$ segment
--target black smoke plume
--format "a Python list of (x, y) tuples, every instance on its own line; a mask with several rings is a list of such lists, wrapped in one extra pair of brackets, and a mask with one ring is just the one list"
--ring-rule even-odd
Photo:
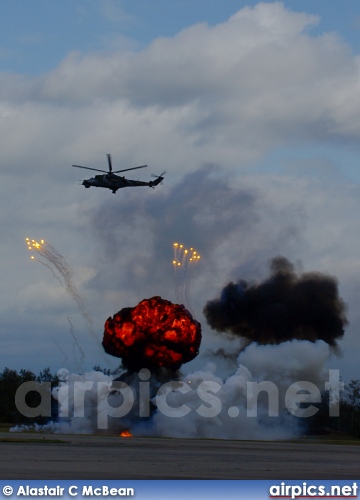
[(244, 279), (235, 283), (231, 282), (222, 289), (220, 298), (206, 302), (204, 314), (211, 328), (220, 332), (225, 332), (247, 339), (249, 343), (254, 342), (261, 344), (278, 344), (292, 339), (307, 340), (313, 342), (321, 339), (336, 349), (337, 341), (344, 335), (344, 328), (348, 323), (346, 316), (346, 307), (344, 301), (339, 297), (337, 280), (331, 276), (315, 272), (300, 274), (296, 273), (293, 265), (284, 257), (279, 256), (273, 259), (270, 264), (270, 275), (263, 283), (250, 285)]

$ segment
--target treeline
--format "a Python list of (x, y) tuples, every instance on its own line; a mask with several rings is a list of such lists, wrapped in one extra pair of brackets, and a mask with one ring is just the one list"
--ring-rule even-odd
[[(51, 416), (47, 417), (27, 417), (21, 414), (15, 403), (15, 395), (19, 387), (25, 382), (50, 383), (51, 390), (59, 385), (59, 376), (51, 373), (50, 368), (46, 368), (37, 375), (28, 370), (22, 369), (19, 372), (13, 369), (5, 368), (0, 375), (0, 422), (11, 424), (21, 424), (30, 425), (35, 423), (42, 425), (58, 417), (58, 403), (56, 399), (51, 396)], [(41, 402), (41, 395), (36, 391), (29, 391), (26, 396), (25, 401), (26, 405), (32, 408), (38, 407)], [(109, 375), (111, 370), (104, 369), (98, 366), (94, 366), (93, 370), (102, 372)]]
[[(330, 405), (328, 393), (323, 392), (320, 404), (312, 403), (319, 410), (311, 417), (298, 419), (298, 424), (303, 427), (303, 434), (311, 436), (330, 435), (346, 436), (360, 438), (360, 380), (352, 380), (344, 386), (339, 403), (338, 417), (331, 416), (329, 411)], [(25, 417), (18, 410), (15, 403), (15, 395), (18, 388), (25, 382), (50, 383), (51, 390), (60, 383), (58, 376), (51, 373), (50, 369), (46, 368), (37, 375), (30, 371), (23, 369), (18, 371), (6, 368), (0, 374), (0, 422), (11, 424), (21, 424), (30, 425), (36, 423), (41, 425), (58, 418), (58, 404), (56, 399), (51, 398), (51, 417)], [(36, 408), (41, 402), (41, 395), (35, 391), (30, 391), (26, 397), (26, 404), (30, 407)], [(110, 371), (94, 365), (93, 370), (102, 372), (109, 376)]]
[[(56, 418), (58, 409), (56, 400), (52, 398), (52, 413), (51, 417), (24, 417), (17, 408), (15, 402), (15, 395), (18, 388), (25, 382), (51, 382), (51, 388), (58, 386), (59, 381), (58, 377), (50, 372), (50, 368), (45, 368), (39, 375), (35, 375), (32, 371), (21, 369), (19, 372), (13, 369), (5, 368), (0, 375), (0, 422), (16, 424), (25, 424), (29, 425), (34, 423), (43, 424), (50, 420), (50, 418)], [(31, 390), (26, 397), (26, 404), (30, 407), (37, 407), (41, 402), (41, 397), (39, 393)]]
[(360, 380), (353, 379), (347, 384), (345, 384), (344, 389), (341, 393), (341, 398), (339, 402), (339, 407), (338, 416), (329, 416), (329, 409), (331, 405), (328, 392), (322, 393), (321, 403), (313, 405), (319, 409), (313, 417), (302, 420), (309, 420), (305, 423), (304, 431), (309, 435), (313, 435), (336, 434), (340, 436), (347, 436), (360, 438)]

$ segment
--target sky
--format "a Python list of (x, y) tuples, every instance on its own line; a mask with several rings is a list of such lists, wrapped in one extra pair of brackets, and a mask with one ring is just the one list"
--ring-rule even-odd
[[(360, 288), (360, 167), (360, 8), (357, 0), (330, 3), (326, 0), (292, 0), (276, 2), (221, 0), (155, 0), (151, 2), (144, 0), (64, 0), (60, 3), (43, 0), (10, 0), (3, 2), (0, 23), (0, 63), (1, 239), (0, 368), (40, 370), (48, 366), (54, 372), (63, 367), (79, 371), (98, 365), (114, 369), (119, 362), (101, 350), (104, 321), (122, 308), (135, 306), (142, 299), (157, 295), (176, 302), (180, 297), (172, 263), (174, 241), (196, 248), (202, 258), (187, 281), (186, 305), (203, 325), (202, 352), (224, 345), (230, 353), (233, 342), (211, 331), (202, 313), (205, 302), (216, 297), (228, 282), (243, 279), (261, 282), (269, 273), (269, 261), (279, 255), (285, 256), (302, 272), (318, 271), (335, 277), (347, 309), (348, 325), (337, 356), (330, 354), (328, 367), (339, 370), (343, 379), (360, 378), (358, 360), (360, 317), (358, 303)], [(164, 182), (155, 189), (127, 187), (115, 195), (107, 190), (80, 186), (87, 173), (70, 167), (73, 163), (106, 170), (106, 153), (111, 153), (115, 170), (146, 164), (150, 167), (126, 176), (144, 181), (166, 170)], [(32, 261), (25, 241), (26, 237), (51, 244), (50, 254)], [(58, 259), (71, 280), (69, 285), (49, 257)]]

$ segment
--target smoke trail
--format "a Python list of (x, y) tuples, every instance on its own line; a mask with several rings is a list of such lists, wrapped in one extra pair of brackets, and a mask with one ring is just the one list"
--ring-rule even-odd
[[(77, 305), (79, 310), (87, 325), (88, 331), (98, 347), (100, 347), (100, 340), (96, 333), (94, 332), (92, 320), (88, 312), (84, 301), (73, 282), (73, 276), (74, 272), (63, 256), (52, 246), (41, 239), (39, 242), (25, 238), (29, 250), (37, 253), (51, 264), (53, 265), (63, 279), (58, 276), (57, 275), (52, 267), (33, 256), (30, 257), (49, 269), (54, 277), (59, 281), (69, 295), (73, 298)], [(103, 351), (101, 350), (101, 355), (104, 361), (108, 363), (107, 359), (104, 355)], [(71, 323), (68, 317), (68, 319), (71, 328)], [(80, 346), (80, 352), (82, 352)]]
[(73, 275), (74, 273), (71, 267), (66, 261), (64, 257), (52, 246), (42, 239), (40, 242), (26, 238), (26, 242), (29, 250), (37, 253), (55, 267), (63, 279), (62, 281), (57, 275), (52, 267), (33, 256), (31, 258), (49, 269), (55, 278), (60, 282), (67, 292), (75, 301), (79, 310), (86, 322), (90, 333), (97, 341), (99, 340), (93, 330), (92, 320), (87, 310), (83, 299), (73, 282)]
[(60, 353), (62, 354), (63, 358), (63, 364), (64, 364), (68, 361), (68, 357), (67, 355), (55, 339), (56, 338), (52, 338), (53, 341), (57, 347)]
[(31, 259), (34, 260), (50, 270), (50, 271), (55, 279), (57, 279), (63, 287), (65, 286), (63, 282), (60, 278), (49, 265), (39, 259), (38, 259), (33, 256), (31, 256)]
[(70, 327), (70, 333), (73, 339), (73, 350), (74, 362), (77, 363), (77, 352), (80, 353), (80, 365), (82, 369), (83, 367), (83, 362), (86, 356), (76, 337), (74, 328), (70, 317), (68, 315), (67, 317)]
[(227, 332), (235, 336), (245, 337), (250, 342), (255, 342), (259, 344), (277, 344), (294, 339), (313, 341), (322, 340), (334, 348), (338, 345), (336, 341), (344, 335), (344, 328), (348, 323), (345, 313), (346, 307), (344, 301), (339, 297), (337, 281), (334, 277), (314, 272), (297, 275), (292, 264), (285, 257), (276, 257), (270, 263), (270, 275), (263, 283), (251, 285), (243, 280), (226, 285), (221, 293), (220, 298), (207, 302), (204, 309), (204, 313), (210, 327), (219, 332)]

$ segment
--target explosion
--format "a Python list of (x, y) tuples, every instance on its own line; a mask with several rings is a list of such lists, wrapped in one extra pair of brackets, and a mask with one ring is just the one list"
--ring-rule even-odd
[(153, 368), (162, 367), (177, 370), (182, 364), (190, 361), (197, 356), (201, 340), (201, 326), (182, 305), (174, 304), (160, 297), (156, 296), (149, 299), (144, 299), (136, 306), (132, 308), (124, 308), (106, 321), (102, 345), (108, 354), (122, 358), (123, 366), (130, 371), (138, 371), (142, 368)]
[[(298, 428), (291, 416), (298, 416), (300, 402), (308, 403), (308, 394), (304, 392), (304, 401), (292, 400), (287, 396), (289, 388), (296, 384), (297, 391), (308, 391), (306, 384), (310, 383), (330, 391), (324, 368), (330, 353), (329, 346), (336, 346), (336, 339), (341, 338), (346, 322), (345, 305), (339, 296), (335, 278), (319, 273), (296, 273), (291, 263), (283, 257), (272, 259), (270, 276), (261, 283), (255, 285), (242, 281), (227, 284), (220, 298), (207, 303), (204, 312), (212, 328), (247, 339), (252, 345), (238, 353), (230, 353), (234, 367), (229, 374), (215, 373), (218, 367), (211, 363), (196, 371), (182, 374), (178, 371), (182, 364), (194, 359), (198, 353), (201, 340), (201, 326), (183, 305), (174, 304), (157, 296), (142, 300), (137, 306), (124, 308), (106, 320), (102, 345), (107, 353), (122, 359), (124, 371), (118, 378), (96, 371), (82, 375), (74, 374), (60, 384), (53, 396), (59, 401), (59, 415), (67, 418), (50, 424), (48, 428), (67, 433), (109, 431), (123, 438), (140, 435), (234, 439), (283, 439), (297, 436)], [(275, 401), (279, 418), (269, 425), (270, 411), (270, 399), (249, 395), (248, 391), (262, 381), (267, 381), (276, 388)], [(221, 348), (213, 354), (228, 360), (230, 356)], [(248, 418), (248, 411), (259, 413), (259, 418)], [(279, 408), (286, 408), (292, 415), (282, 412)], [(81, 391), (81, 397), (75, 397), (76, 391)], [(176, 413), (185, 408), (186, 414)], [(86, 403), (84, 396), (84, 388), (87, 392)], [(175, 421), (173, 416), (183, 416)], [(87, 411), (84, 415), (84, 403)]]

